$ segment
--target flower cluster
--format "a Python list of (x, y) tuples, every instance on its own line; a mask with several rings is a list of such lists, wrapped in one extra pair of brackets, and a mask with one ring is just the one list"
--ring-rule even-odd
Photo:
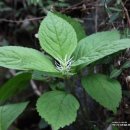
[[(59, 59), (56, 61), (55, 62), (56, 67), (58, 71), (62, 72), (64, 74), (68, 73), (71, 69), (71, 64), (72, 66), (73, 60), (72, 61), (73, 57), (71, 58), (67, 58), (67, 55), (66, 55), (64, 60), (59, 60)], [(58, 61), (58, 62), (57, 63), (57, 61)]]

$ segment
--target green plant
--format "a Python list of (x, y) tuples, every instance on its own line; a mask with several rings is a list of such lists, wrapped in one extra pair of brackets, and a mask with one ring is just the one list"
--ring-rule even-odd
[[(92, 73), (85, 76), (81, 73), (83, 68), (100, 59), (104, 57), (114, 53), (125, 49), (130, 47), (130, 39), (120, 39), (120, 33), (116, 30), (101, 32), (85, 37), (83, 29), (80, 24), (79, 24), (75, 24), (71, 18), (66, 16), (63, 16), (49, 12), (47, 16), (41, 23), (38, 34), (38, 38), (41, 46), (44, 51), (50, 55), (47, 55), (34, 49), (22, 47), (14, 46), (8, 46), (0, 47), (0, 66), (12, 69), (20, 70), (29, 71), (29, 72), (24, 74), (29, 78), (26, 81), (30, 79), (29, 75), (28, 73), (32, 73), (35, 80), (36, 72), (40, 75), (36, 78), (40, 80), (45, 76), (56, 77), (60, 78), (63, 84), (63, 89), (55, 87), (51, 92), (47, 92), (40, 96), (37, 102), (36, 107), (39, 114), (46, 121), (51, 125), (54, 130), (58, 130), (58, 129), (70, 124), (76, 120), (77, 112), (80, 107), (80, 103), (77, 99), (73, 90), (75, 89), (75, 83), (70, 79), (75, 79), (79, 76), (80, 77), (82, 86), (90, 96), (94, 99), (100, 104), (106, 108), (116, 113), (118, 107), (121, 101), (122, 94), (121, 89), (121, 85), (117, 80), (111, 79), (107, 75), (103, 74), (96, 74)], [(23, 82), (23, 78), (16, 78), (19, 80)], [(78, 34), (82, 32), (84, 34), (80, 34), (80, 38)], [(2, 102), (3, 98), (0, 98)], [(83, 38), (81, 41), (81, 36)], [(14, 88), (12, 90), (14, 93)], [(78, 31), (76, 30), (78, 27)]]

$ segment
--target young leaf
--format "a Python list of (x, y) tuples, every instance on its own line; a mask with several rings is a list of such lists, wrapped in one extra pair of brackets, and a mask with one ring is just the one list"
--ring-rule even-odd
[(84, 38), (86, 37), (86, 35), (83, 27), (79, 22), (68, 16), (64, 14), (62, 14), (58, 12), (55, 13), (55, 14), (67, 21), (67, 22), (71, 24), (75, 31), (76, 32), (78, 41), (79, 41)]
[(111, 73), (110, 74), (110, 78), (116, 78), (122, 73), (122, 69), (113, 69)]
[(14, 69), (21, 70), (37, 70), (47, 72), (57, 72), (57, 69), (56, 71), (55, 67), (49, 59), (44, 55), (38, 51), (34, 49), (21, 47), (13, 46), (3, 46), (5, 47), (0, 47), (0, 66), (2, 67)]
[(2, 86), (0, 88), (0, 102), (3, 101), (7, 100), (7, 99), (12, 97), (13, 96), (17, 94), (24, 89), (29, 81), (30, 79), (31, 81), (31, 73), (21, 73), (15, 76), (9, 80)]
[[(119, 51), (122, 50), (123, 50), (130, 47), (130, 39), (123, 39), (114, 41), (112, 40), (114, 36), (114, 32), (111, 32), (111, 35), (110, 32), (108, 32), (109, 35), (106, 37), (101, 33), (90, 36), (80, 41), (82, 43), (78, 44), (78, 45), (74, 55), (75, 60), (76, 60), (73, 64), (73, 66), (77, 66), (81, 64), (83, 64), (87, 65), (91, 63), (104, 57)], [(119, 37), (115, 37), (116, 40), (116, 38), (118, 39)], [(107, 32), (105, 33), (106, 35), (107, 33)], [(106, 38), (109, 37), (110, 37), (110, 38)], [(111, 40), (109, 39), (111, 38)]]
[(122, 96), (121, 87), (120, 83), (116, 80), (111, 79), (108, 77), (102, 74), (94, 74), (96, 75), (92, 74), (94, 75), (90, 75), (82, 79), (82, 84), (86, 91), (89, 95), (103, 106), (108, 109), (114, 111), (112, 112), (116, 112), (116, 110), (119, 105), (119, 104), (121, 101)]
[(115, 12), (117, 13), (112, 13), (112, 15), (110, 17), (109, 22), (111, 23), (115, 21), (115, 20), (119, 18), (120, 14), (120, 12)]
[(54, 130), (58, 130), (58, 129), (70, 124), (76, 119), (77, 111), (79, 108), (79, 104), (75, 97), (73, 95), (65, 93), (66, 92), (58, 91), (52, 91), (44, 94), (38, 99), (37, 104), (37, 110), (42, 118), (43, 118), (50, 124), (51, 124)]
[(77, 39), (75, 31), (71, 25), (63, 19), (54, 14), (50, 12), (49, 12), (47, 16), (42, 22), (39, 29), (38, 35), (40, 42), (41, 47), (48, 53), (54, 57), (55, 59), (60, 60), (64, 60), (66, 58), (70, 58), (71, 55), (75, 49), (77, 45)]
[(121, 68), (124, 69), (126, 69), (130, 67), (130, 61), (126, 61)]
[(0, 130), (7, 130), (8, 128), (19, 115), (23, 112), (26, 107), (28, 103), (27, 102), (25, 103), (12, 104), (8, 105), (0, 106)]

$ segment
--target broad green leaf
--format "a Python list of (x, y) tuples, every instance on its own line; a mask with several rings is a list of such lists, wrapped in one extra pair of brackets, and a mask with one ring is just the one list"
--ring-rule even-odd
[(116, 80), (111, 79), (108, 77), (102, 74), (92, 74), (94, 75), (90, 75), (82, 79), (82, 84), (86, 91), (89, 95), (103, 106), (108, 109), (114, 111), (112, 112), (116, 112), (117, 107), (119, 107), (119, 104), (121, 101), (122, 96), (121, 87), (120, 83)]
[(90, 54), (95, 52), (95, 49), (97, 49), (101, 46), (103, 46), (104, 48), (105, 44), (108, 44), (108, 42), (113, 42), (111, 41), (119, 40), (120, 38), (120, 34), (117, 30), (113, 30), (111, 31), (99, 32), (91, 35), (85, 38), (80, 41), (80, 44), (78, 44), (76, 50), (74, 52), (74, 59), (77, 60), (81, 59), (82, 58), (87, 56), (87, 54), (89, 59), (89, 55), (93, 55), (92, 54)]
[(44, 94), (38, 99), (37, 104), (37, 111), (38, 111), (40, 116), (46, 120), (49, 124), (51, 124), (54, 130), (58, 130), (59, 128), (63, 128), (65, 126), (70, 124), (75, 121), (77, 115), (77, 111), (79, 108), (79, 104), (75, 97), (73, 95), (65, 93), (66, 92), (58, 91), (52, 91)]
[(27, 102), (25, 103), (12, 104), (8, 105), (0, 106), (0, 130), (7, 130), (8, 128), (15, 120), (24, 110), (26, 107), (28, 103)]
[(111, 73), (110, 74), (110, 78), (116, 78), (122, 73), (122, 69), (113, 69)]
[(28, 81), (31, 80), (31, 73), (23, 73), (19, 74), (15, 76), (6, 82), (4, 85), (0, 87), (0, 102), (3, 101), (4, 101), (8, 99), (17, 94), (24, 89), (25, 89), (26, 85), (30, 82)]
[[(74, 57), (75, 61), (72, 66), (77, 66), (81, 64), (83, 64), (87, 65), (104, 57), (119, 51), (122, 50), (123, 50), (130, 47), (130, 39), (123, 39), (114, 41), (114, 36), (115, 32), (111, 32), (111, 35), (110, 32), (108, 32), (108, 36), (106, 35), (106, 38), (104, 35), (107, 34), (107, 32), (104, 33), (106, 34), (103, 34), (103, 31), (101, 34), (99, 33), (92, 35), (80, 41), (82, 43), (78, 44), (76, 51), (75, 49)], [(120, 37), (115, 37), (115, 39), (117, 39)], [(110, 38), (111, 36), (111, 40)]]
[(40, 42), (41, 47), (48, 53), (54, 57), (55, 59), (60, 60), (64, 60), (66, 58), (70, 58), (71, 55), (75, 49), (77, 45), (77, 40), (76, 33), (72, 26), (66, 21), (58, 16), (50, 12), (49, 12), (47, 16), (42, 22), (39, 29), (38, 35)]
[(0, 47), (0, 66), (2, 67), (14, 69), (21, 70), (37, 70), (47, 72), (57, 72), (57, 70), (56, 70), (54, 65), (52, 63), (45, 55), (34, 49), (22, 47), (12, 46), (3, 46), (5, 47)]
[(84, 38), (86, 37), (86, 35), (83, 27), (79, 22), (68, 16), (67, 15), (56, 12), (55, 14), (67, 21), (67, 22), (71, 24), (75, 31), (76, 32), (78, 41), (79, 41)]

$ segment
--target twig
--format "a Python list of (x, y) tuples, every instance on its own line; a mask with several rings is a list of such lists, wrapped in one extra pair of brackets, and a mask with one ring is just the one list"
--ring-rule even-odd
[(41, 95), (41, 93), (38, 89), (34, 81), (32, 80), (30, 81), (33, 91), (34, 89), (35, 94), (39, 96)]
[(126, 16), (129, 28), (130, 28), (130, 17), (127, 9), (124, 5), (123, 2), (121, 2), (124, 12)]
[(127, 0), (124, 2), (124, 5), (129, 1)]
[(12, 76), (15, 76), (16, 73), (15, 70), (10, 69), (9, 71)]
[[(35, 94), (39, 96), (41, 95), (41, 93), (38, 89), (34, 81), (32, 80), (31, 79), (30, 83), (32, 87), (32, 89), (33, 89)], [(15, 77), (16, 73), (14, 70), (10, 69), (9, 71), (13, 77), (14, 75)]]
[(22, 23), (26, 21), (24, 20), (33, 21), (40, 20), (44, 18), (45, 17), (40, 17), (36, 18), (33, 18), (21, 20), (12, 20), (4, 19), (0, 19), (0, 22), (4, 22), (15, 23)]
[(95, 32), (99, 31), (98, 30), (98, 7), (96, 7), (95, 10), (95, 21), (94, 19), (95, 23)]
[(76, 9), (74, 8), (84, 3), (84, 0), (79, 3), (72, 5), (72, 6), (62, 10), (59, 12), (63, 13), (67, 11), (72, 9), (72, 8)]

